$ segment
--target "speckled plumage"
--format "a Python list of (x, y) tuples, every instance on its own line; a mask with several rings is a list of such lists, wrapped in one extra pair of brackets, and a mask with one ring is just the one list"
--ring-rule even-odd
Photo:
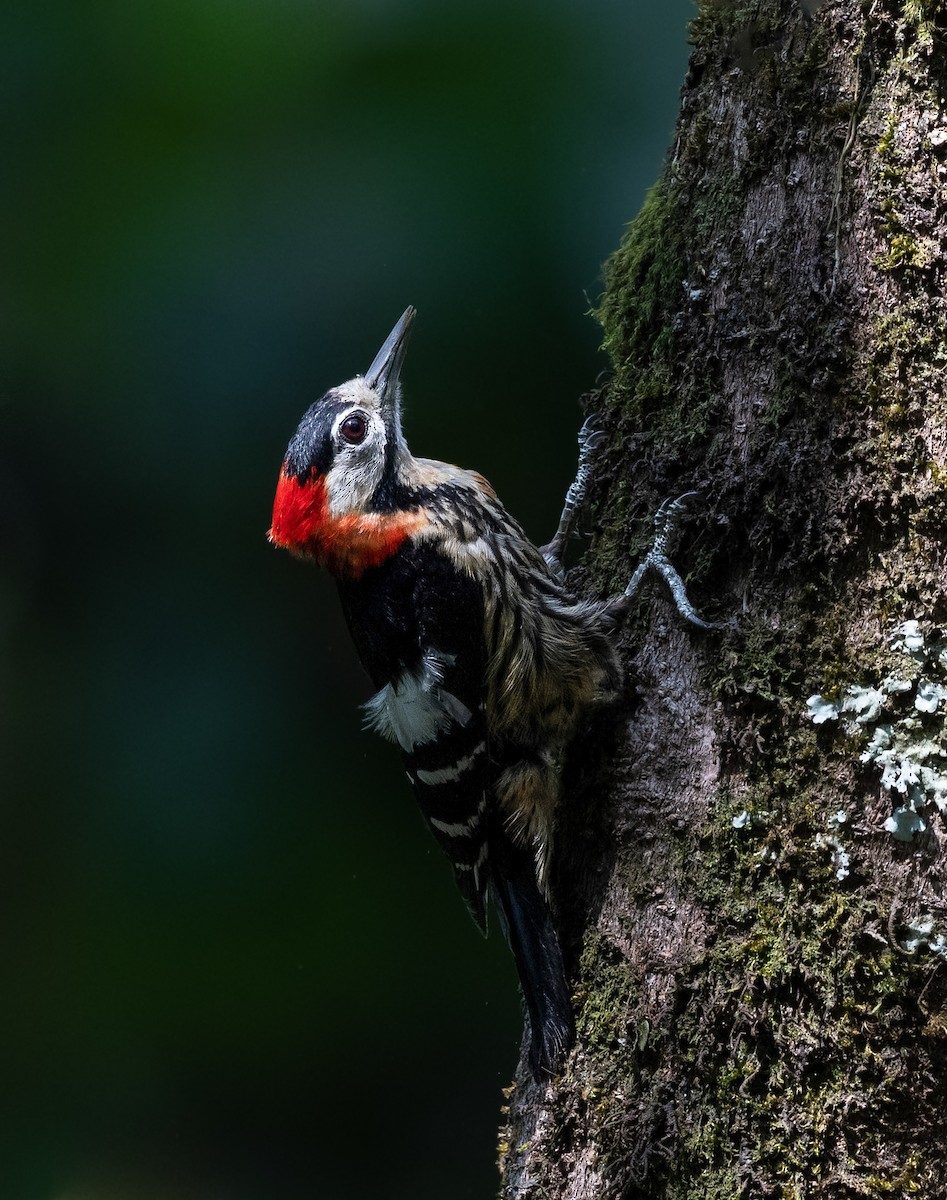
[(407, 310), (367, 373), (331, 390), (308, 410), (287, 450), (278, 486), (270, 537), (275, 544), (324, 565), (335, 575), (344, 611), (358, 654), (378, 690), (366, 707), (369, 725), (400, 745), (411, 781), (432, 834), (449, 856), (459, 887), (480, 927), (485, 929), (487, 893), (492, 891), (517, 962), (532, 1025), (532, 1068), (539, 1079), (554, 1071), (572, 1038), (571, 1000), (546, 894), (563, 757), (587, 708), (616, 690), (622, 674), (610, 637), (615, 621), (614, 605), (578, 600), (567, 591), (554, 553), (534, 547), (480, 474), (410, 455), (401, 430), (399, 371), (414, 310)]

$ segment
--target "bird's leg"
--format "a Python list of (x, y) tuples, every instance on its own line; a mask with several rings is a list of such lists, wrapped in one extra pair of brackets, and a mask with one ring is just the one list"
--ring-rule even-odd
[[(666, 581), (678, 611), (685, 620), (703, 629), (714, 629), (716, 625), (706, 622), (699, 617), (689, 600), (684, 583), (669, 557), (679, 530), (680, 519), (688, 503), (698, 493), (690, 491), (673, 500), (664, 500), (654, 518), (655, 536), (650, 550), (631, 578), (623, 594), (608, 602), (608, 611), (616, 620), (623, 616), (649, 568), (656, 570)], [(594, 453), (605, 439), (605, 433), (592, 427), (593, 417), (588, 417), (578, 433), (579, 458), (576, 476), (567, 491), (557, 531), (552, 540), (540, 550), (552, 570), (561, 577), (563, 571), (563, 560), (576, 515), (584, 501), (588, 487)]]
[(678, 532), (680, 518), (686, 507), (687, 501), (695, 496), (697, 492), (689, 492), (673, 500), (664, 501), (655, 515), (655, 536), (651, 548), (632, 576), (623, 594), (608, 603), (608, 612), (618, 620), (627, 609), (630, 600), (636, 593), (648, 569), (652, 568), (664, 578), (670, 590), (678, 611), (685, 620), (703, 629), (711, 629), (717, 626), (700, 619), (687, 597), (684, 583), (668, 556)]
[(552, 570), (561, 576), (563, 569), (563, 560), (576, 513), (583, 503), (587, 491), (593, 454), (604, 439), (604, 433), (591, 428), (592, 417), (586, 419), (578, 434), (579, 458), (576, 476), (567, 491), (561, 516), (555, 536), (549, 543), (541, 548), (541, 552)]

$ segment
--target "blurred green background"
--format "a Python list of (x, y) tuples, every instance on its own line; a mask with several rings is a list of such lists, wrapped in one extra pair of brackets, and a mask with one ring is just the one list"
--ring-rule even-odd
[(407, 302), (420, 310), (405, 373), (411, 447), (482, 470), (537, 540), (550, 535), (573, 467), (579, 396), (605, 366), (588, 308), (599, 292), (599, 268), (655, 177), (670, 139), (686, 63), (689, 0), (490, 0), (470, 7), (423, 0), (54, 0), (5, 8), (0, 24), (3, 163), (0, 398), (0, 646), (2, 665), (0, 890), (0, 1196), (14, 1200), (250, 1200), (490, 1197), (499, 1107), (516, 1062), (520, 1017), (513, 969), (499, 935), (481, 942), (416, 811), (395, 750), (363, 731), (357, 706), (369, 693), (343, 630), (330, 580), (270, 549), (264, 538), (281, 453), (304, 408), (327, 387), (363, 370)]

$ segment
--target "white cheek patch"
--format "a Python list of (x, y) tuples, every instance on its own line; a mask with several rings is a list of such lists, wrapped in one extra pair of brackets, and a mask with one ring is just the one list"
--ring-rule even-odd
[(372, 449), (371, 457), (366, 461), (356, 461), (340, 456), (330, 469), (325, 481), (327, 505), (330, 514), (335, 517), (365, 512), (380, 481), (384, 470), (384, 446), (376, 444)]
[(430, 652), (424, 656), (421, 666), (413, 672), (404, 672), (397, 680), (383, 688), (363, 706), (366, 713), (366, 724), (373, 730), (398, 743), (406, 753), (430, 742), (452, 725), (466, 726), (471, 719), (471, 711), (455, 696), (440, 687), (443, 669), (453, 658)]
[(387, 441), (385, 429), (379, 418), (369, 413), (368, 431), (365, 441), (358, 445), (347, 444), (339, 435), (339, 426), (352, 414), (352, 410), (344, 410), (333, 424), (331, 437), (335, 448), (334, 460), (325, 480), (328, 511), (333, 517), (366, 510), (384, 471)]

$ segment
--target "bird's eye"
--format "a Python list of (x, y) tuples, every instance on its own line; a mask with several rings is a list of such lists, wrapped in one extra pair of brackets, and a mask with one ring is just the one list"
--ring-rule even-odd
[(344, 440), (352, 444), (359, 444), (364, 440), (367, 430), (367, 424), (364, 416), (357, 414), (351, 414), (340, 424), (340, 433)]

